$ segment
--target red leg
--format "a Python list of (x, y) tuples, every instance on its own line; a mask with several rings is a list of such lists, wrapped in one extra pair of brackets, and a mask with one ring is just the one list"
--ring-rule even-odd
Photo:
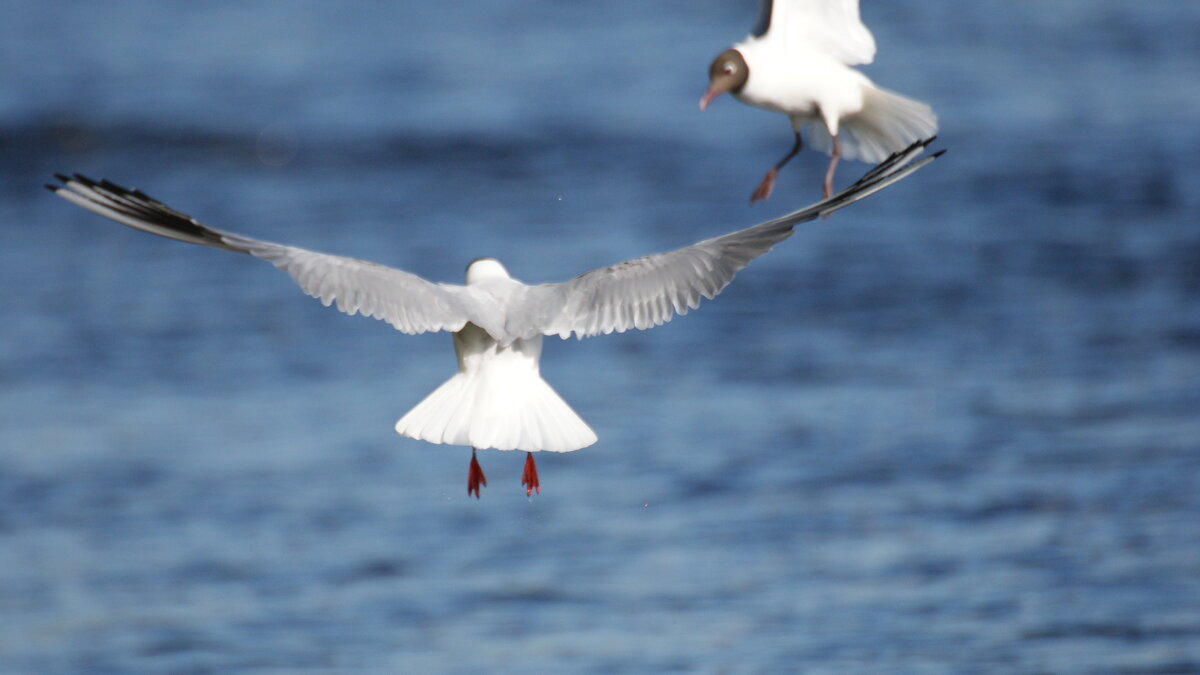
[(526, 487), (526, 493), (528, 497), (536, 490), (540, 495), (540, 485), (536, 468), (532, 453), (528, 452), (522, 479), (522, 485)]
[(841, 155), (840, 139), (836, 135), (832, 137), (832, 148), (831, 159), (825, 177), (823, 187), (823, 195), (826, 199), (830, 197), (832, 192), (834, 174)]
[(468, 486), (468, 495), (474, 493), (478, 500), (480, 493), (480, 487), (481, 485), (486, 487), (487, 483), (486, 478), (476, 458), (476, 452), (474, 447), (472, 447), (472, 456), (469, 469)]
[(778, 162), (770, 169), (753, 194), (751, 198), (751, 203), (765, 199), (770, 196), (779, 170), (792, 158), (799, 153), (803, 146), (802, 138), (799, 131), (794, 131), (795, 139), (792, 149)]

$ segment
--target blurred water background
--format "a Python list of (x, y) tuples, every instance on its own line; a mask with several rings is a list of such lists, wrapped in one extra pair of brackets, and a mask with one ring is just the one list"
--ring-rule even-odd
[[(1093, 0), (863, 3), (880, 55), (865, 71), (883, 85), (931, 102), (942, 118), (944, 159), (903, 183), (799, 233), (743, 272), (718, 300), (657, 330), (546, 345), (542, 373), (600, 434), (599, 444), (574, 454), (539, 456), (543, 493), (529, 501), (519, 485), (522, 454), (482, 452), (489, 483), (479, 503), (465, 495), (468, 451), (396, 437), (394, 421), (454, 370), (448, 335), (410, 336), (320, 307), (269, 264), (144, 235), (74, 208), (41, 189), (53, 171), (78, 171), (138, 187), (218, 228), (402, 267), (438, 281), (459, 282), (467, 260), (491, 254), (525, 282), (560, 281), (589, 268), (690, 243), (815, 201), (825, 157), (807, 153), (789, 165), (766, 205), (746, 205), (757, 180), (791, 142), (785, 119), (723, 98), (702, 115), (696, 108), (710, 58), (750, 29), (753, 0), (366, 2), (47, 3), (6, 0), (0, 37), (0, 673), (405, 672), (1200, 673), (1200, 3)], [(838, 177), (845, 183), (868, 167), (845, 162)]]

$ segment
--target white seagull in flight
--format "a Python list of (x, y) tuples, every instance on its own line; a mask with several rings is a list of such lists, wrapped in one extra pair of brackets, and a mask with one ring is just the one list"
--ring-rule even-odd
[(866, 76), (849, 66), (872, 63), (876, 49), (873, 36), (860, 19), (858, 0), (761, 0), (758, 20), (747, 39), (720, 53), (709, 66), (710, 85), (698, 104), (703, 111), (716, 97), (728, 92), (743, 103), (789, 115), (795, 139), (792, 149), (769, 170), (752, 196), (751, 202), (769, 197), (779, 170), (802, 149), (801, 128), (809, 126), (809, 142), (817, 149), (831, 155), (823, 185), (824, 198), (830, 197), (836, 165), (841, 157), (875, 163), (938, 131), (937, 118), (928, 105), (876, 87)]
[(567, 282), (527, 285), (512, 278), (497, 259), (477, 258), (467, 266), (465, 285), (433, 283), (408, 272), (365, 261), (264, 241), (209, 227), (137, 191), (82, 176), (56, 176), (62, 184), (45, 186), (69, 202), (133, 228), (174, 239), (254, 255), (287, 272), (307, 294), (346, 313), (382, 319), (405, 334), (452, 331), (459, 371), (401, 418), (395, 425), (397, 433), (420, 440), (473, 447), (467, 489), (477, 497), (486, 480), (475, 456), (475, 449), (524, 450), (527, 455), (522, 483), (528, 495), (541, 490), (532, 453), (538, 451), (569, 452), (595, 443), (596, 435), (538, 374), (543, 335), (584, 337), (658, 326), (697, 307), (701, 298), (715, 297), (746, 264), (792, 234), (795, 225), (827, 215), (902, 179), (939, 156), (941, 152), (919, 159), (931, 138), (894, 155), (835, 196), (782, 217), (666, 253), (642, 257), (589, 271)]

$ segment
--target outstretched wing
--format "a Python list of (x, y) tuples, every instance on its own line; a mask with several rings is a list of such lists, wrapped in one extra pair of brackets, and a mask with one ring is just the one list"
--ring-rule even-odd
[(509, 332), (525, 337), (535, 334), (584, 337), (658, 326), (699, 306), (700, 298), (712, 299), (725, 288), (739, 270), (792, 234), (795, 225), (827, 215), (905, 178), (942, 154), (938, 152), (917, 161), (932, 138), (892, 155), (849, 187), (828, 199), (773, 220), (669, 252), (642, 257), (587, 272), (567, 282), (530, 287), (523, 303), (509, 313)]
[(849, 66), (873, 62), (876, 49), (874, 38), (861, 20), (858, 0), (762, 0), (757, 21), (751, 33), (754, 37), (780, 41), (787, 46), (802, 46), (824, 52)]
[(263, 241), (212, 228), (151, 198), (138, 190), (129, 190), (105, 180), (96, 181), (76, 173), (71, 177), (56, 175), (62, 184), (45, 186), (59, 196), (88, 210), (134, 228), (173, 239), (249, 254), (268, 261), (288, 273), (305, 292), (328, 306), (334, 303), (340, 311), (384, 320), (402, 332), (412, 334), (443, 330), (456, 331), (483, 313), (481, 305), (466, 287), (433, 283), (411, 273), (370, 262)]

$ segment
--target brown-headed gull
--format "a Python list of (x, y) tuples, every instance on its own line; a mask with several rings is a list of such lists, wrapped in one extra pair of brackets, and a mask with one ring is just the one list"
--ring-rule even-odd
[(804, 147), (800, 130), (807, 125), (810, 145), (831, 156), (823, 183), (823, 196), (831, 196), (835, 169), (841, 157), (875, 163), (917, 141), (937, 134), (937, 117), (926, 104), (877, 87), (866, 76), (849, 66), (873, 62), (876, 48), (874, 38), (859, 18), (858, 0), (761, 0), (758, 20), (748, 38), (717, 55), (709, 67), (710, 85), (698, 104), (703, 111), (716, 97), (728, 92), (743, 103), (788, 115), (795, 136), (792, 149), (768, 171), (751, 198), (751, 202), (769, 197), (779, 170)]
[(45, 186), (57, 195), (88, 210), (134, 228), (173, 239), (254, 255), (287, 272), (303, 291), (342, 312), (382, 319), (405, 334), (452, 331), (459, 371), (398, 420), (396, 432), (420, 440), (472, 447), (467, 491), (477, 497), (486, 480), (476, 458), (475, 449), (524, 450), (527, 454), (522, 482), (527, 494), (541, 490), (532, 452), (568, 452), (593, 444), (598, 436), (541, 377), (538, 366), (544, 335), (584, 337), (658, 326), (716, 296), (744, 266), (792, 234), (794, 225), (828, 215), (909, 175), (942, 153), (921, 157), (929, 141), (919, 142), (887, 159), (854, 184), (830, 198), (781, 217), (670, 252), (646, 256), (586, 272), (567, 282), (527, 285), (511, 277), (500, 261), (483, 257), (468, 264), (464, 285), (431, 282), (410, 273), (370, 262), (260, 240), (212, 228), (137, 191), (78, 175), (57, 177), (62, 184)]

